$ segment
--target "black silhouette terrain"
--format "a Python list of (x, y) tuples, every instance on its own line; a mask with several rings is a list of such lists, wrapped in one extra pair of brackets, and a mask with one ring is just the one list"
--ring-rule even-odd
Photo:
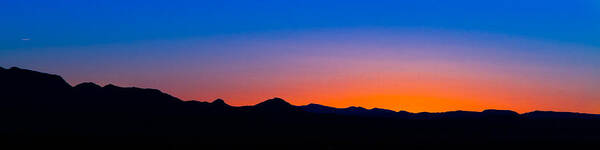
[[(482, 112), (458, 111), (438, 113), (411, 113), (404, 111), (397, 112), (383, 109), (367, 109), (360, 107), (336, 108), (315, 104), (295, 106), (279, 98), (274, 98), (252, 106), (233, 107), (218, 99), (212, 102), (184, 101), (155, 89), (127, 88), (112, 85), (100, 86), (93, 83), (82, 83), (73, 87), (64, 81), (60, 76), (37, 72), (13, 67), (9, 69), (0, 68), (0, 134), (7, 139), (1, 142), (37, 144), (41, 143), (62, 144), (103, 145), (122, 144), (155, 148), (179, 148), (200, 147), (204, 144), (288, 144), (297, 146), (318, 145), (334, 147), (361, 144), (396, 144), (406, 146), (430, 146), (440, 144), (532, 144), (536, 143), (571, 144), (594, 144), (600, 140), (600, 115), (563, 112), (538, 111), (521, 114), (507, 110), (486, 110)], [(152, 147), (160, 145), (166, 147)]]

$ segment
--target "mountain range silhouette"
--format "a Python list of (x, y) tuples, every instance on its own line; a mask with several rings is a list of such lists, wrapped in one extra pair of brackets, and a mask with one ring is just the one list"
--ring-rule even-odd
[[(600, 141), (600, 115), (568, 112), (537, 111), (521, 114), (508, 110), (486, 110), (481, 112), (463, 111), (455, 111), (436, 113), (412, 113), (404, 111), (395, 111), (377, 108), (367, 109), (360, 107), (337, 108), (316, 104), (294, 106), (280, 98), (273, 98), (252, 106), (230, 106), (224, 100), (218, 99), (211, 102), (195, 101), (184, 101), (155, 89), (116, 86), (111, 84), (103, 86), (88, 82), (72, 86), (59, 76), (14, 67), (7, 69), (0, 67), (0, 117), (3, 121), (0, 125), (0, 135), (7, 137), (26, 137), (27, 140), (11, 138), (13, 142), (34, 141), (42, 141), (56, 143), (57, 139), (66, 139), (73, 140), (92, 139), (85, 142), (112, 141), (104, 143), (148, 143), (167, 143), (171, 146), (193, 146), (198, 143), (279, 144), (292, 144), (305, 143), (331, 145), (364, 144), (395, 144), (416, 145), (428, 143), (476, 144), (495, 143), (530, 143), (534, 142), (553, 143), (577, 143), (582, 144)], [(135, 137), (136, 140), (127, 140), (123, 137)]]

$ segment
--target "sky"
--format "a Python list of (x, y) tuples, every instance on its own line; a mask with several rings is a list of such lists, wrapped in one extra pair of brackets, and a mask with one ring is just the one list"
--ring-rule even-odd
[(536, 110), (567, 111), (591, 113), (600, 113), (600, 12), (600, 2), (593, 0), (492, 0), (488, 1), (472, 0), (445, 1), (441, 0), (367, 1), (320, 1), (316, 0), (288, 1), (259, 0), (255, 1), (166, 1), (150, 0), (138, 1), (20, 0), (0, 2), (0, 66), (6, 68), (13, 66), (61, 75), (72, 85), (87, 82), (158, 89), (184, 100), (211, 101), (220, 97), (233, 106), (252, 105), (273, 97), (280, 97), (295, 105), (314, 103), (337, 107), (361, 106), (367, 108), (382, 108), (415, 112), (438, 112), (459, 110), (478, 111), (489, 109), (508, 109), (523, 113)]

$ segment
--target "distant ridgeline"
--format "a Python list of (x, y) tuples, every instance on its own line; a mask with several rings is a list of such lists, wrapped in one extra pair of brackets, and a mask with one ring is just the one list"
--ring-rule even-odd
[(360, 107), (336, 108), (315, 104), (295, 106), (279, 98), (274, 98), (252, 106), (233, 107), (218, 99), (212, 102), (184, 101), (157, 90), (131, 87), (120, 87), (110, 84), (103, 87), (92, 83), (82, 83), (73, 87), (58, 76), (14, 67), (9, 69), (0, 68), (0, 117), (3, 121), (0, 125), (0, 136), (21, 136), (51, 137), (58, 136), (93, 137), (116, 136), (157, 137), (169, 137), (170, 141), (189, 141), (211, 143), (227, 142), (248, 143), (291, 143), (296, 142), (327, 143), (403, 143), (407, 144), (424, 143), (471, 143), (513, 141), (553, 141), (586, 143), (600, 140), (600, 115), (564, 112), (537, 111), (521, 114), (507, 110), (486, 110), (482, 112), (456, 111), (437, 113), (411, 113), (403, 111), (397, 112), (384, 109), (367, 109)]

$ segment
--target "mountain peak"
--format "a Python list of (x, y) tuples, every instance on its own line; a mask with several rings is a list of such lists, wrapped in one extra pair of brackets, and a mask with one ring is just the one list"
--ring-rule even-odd
[(231, 105), (226, 104), (224, 100), (220, 99), (215, 99), (217, 100), (214, 100), (211, 104), (222, 106), (227, 106), (227, 107)]
[(515, 116), (520, 115), (518, 113), (510, 110), (500, 110), (492, 109), (488, 109), (481, 112), (484, 113), (488, 114), (501, 115), (513, 115)]
[(291, 104), (280, 98), (275, 97), (275, 98), (267, 100), (256, 105), (257, 106), (261, 105), (264, 106), (291, 106)]
[(369, 110), (373, 112), (386, 113), (396, 113), (396, 112), (391, 110), (379, 108), (373, 108)]
[(331, 107), (319, 104), (311, 103), (307, 105), (305, 105), (305, 107), (316, 108), (334, 108), (332, 107)]
[(254, 107), (261, 111), (275, 111), (279, 112), (286, 111), (291, 111), (296, 110), (296, 107), (292, 105), (284, 100), (276, 97), (277, 98), (270, 99), (255, 105)]
[(225, 104), (224, 100), (223, 100), (219, 98), (219, 99), (214, 100), (212, 103), (217, 104)]
[(102, 87), (94, 83), (90, 82), (83, 82), (85, 83), (81, 83), (75, 86), (75, 88), (93, 89), (97, 89), (102, 88)]
[(346, 110), (355, 111), (367, 111), (367, 109), (362, 107), (353, 106), (349, 106), (351, 107), (346, 108)]
[(112, 84), (107, 84), (109, 85), (106, 85), (102, 88), (121, 88), (117, 86)]
[(7, 80), (2, 84), (6, 85), (10, 85), (14, 88), (45, 88), (54, 90), (59, 89), (66, 89), (71, 87), (63, 78), (57, 75), (45, 73), (40, 72), (31, 70), (23, 69), (16, 67), (12, 67), (9, 69), (3, 69), (0, 73), (0, 78), (3, 80)]

